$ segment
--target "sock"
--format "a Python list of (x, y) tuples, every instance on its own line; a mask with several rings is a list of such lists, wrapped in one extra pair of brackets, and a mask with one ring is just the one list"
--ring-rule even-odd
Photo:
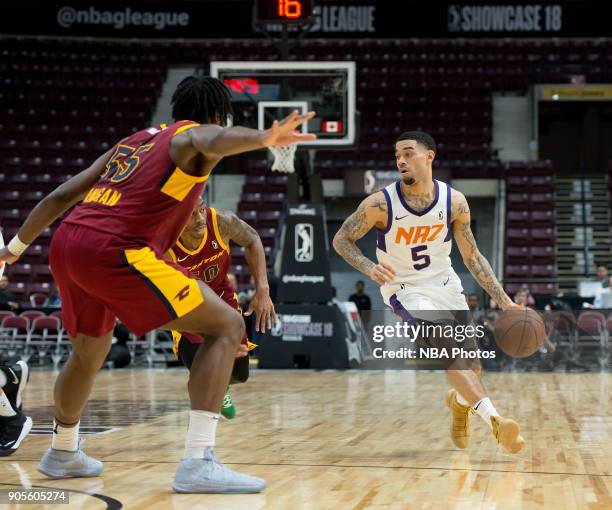
[(11, 417), (17, 414), (13, 408), (5, 393), (0, 389), (0, 417)]
[(202, 459), (204, 455), (204, 451), (206, 447), (212, 447), (215, 445), (216, 429), (219, 419), (219, 414), (206, 411), (196, 410), (190, 410), (189, 425), (185, 443), (185, 449), (183, 459), (188, 459), (193, 458)]
[(3, 369), (1, 367), (0, 370), (0, 388), (4, 387), (5, 386), (7, 382), (7, 378), (5, 373)]
[(79, 428), (80, 420), (75, 426), (68, 427), (58, 424), (54, 418), (53, 426), (52, 445), (52, 449), (73, 452), (78, 451), (79, 435)]
[(499, 415), (491, 401), (488, 397), (482, 399), (473, 406), (474, 411), (483, 419), (488, 426), (492, 429), (491, 417)]
[(467, 406), (469, 407), (469, 403), (465, 400), (459, 392), (457, 392), (456, 395), (456, 400), (460, 405)]

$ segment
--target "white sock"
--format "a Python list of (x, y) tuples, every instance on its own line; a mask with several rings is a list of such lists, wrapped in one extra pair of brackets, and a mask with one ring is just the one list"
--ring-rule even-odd
[(495, 416), (499, 416), (499, 414), (496, 410), (490, 399), (488, 397), (482, 399), (473, 406), (474, 411), (483, 419), (488, 426), (492, 429), (491, 417)]
[(0, 417), (11, 417), (17, 414), (13, 408), (5, 393), (0, 389)]
[(189, 425), (185, 443), (185, 449), (183, 459), (197, 458), (202, 459), (204, 455), (204, 451), (206, 447), (213, 447), (215, 444), (216, 430), (219, 419), (219, 414), (206, 411), (196, 410), (190, 410)]
[(0, 370), (0, 388), (4, 387), (5, 386), (7, 382), (7, 378), (5, 373), (1, 368)]
[(57, 423), (54, 418), (53, 426), (52, 445), (52, 449), (73, 452), (78, 450), (79, 436), (79, 428), (80, 420), (76, 425), (69, 427), (63, 426)]
[(469, 406), (469, 404), (462, 396), (458, 391), (456, 394), (456, 401), (461, 405), (465, 406)]

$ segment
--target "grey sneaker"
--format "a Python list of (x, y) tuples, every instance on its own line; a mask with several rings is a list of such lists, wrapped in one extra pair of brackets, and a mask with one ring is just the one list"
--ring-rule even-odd
[(53, 479), (66, 478), (95, 477), (100, 475), (103, 470), (103, 463), (93, 458), (88, 456), (80, 449), (75, 452), (56, 450), (49, 448), (43, 456), (38, 466), (38, 471)]
[(203, 459), (183, 459), (178, 467), (173, 484), (174, 491), (180, 493), (257, 493), (263, 491), (267, 485), (265, 480), (237, 472), (224, 466), (215, 458), (213, 449), (209, 447), (205, 450)]

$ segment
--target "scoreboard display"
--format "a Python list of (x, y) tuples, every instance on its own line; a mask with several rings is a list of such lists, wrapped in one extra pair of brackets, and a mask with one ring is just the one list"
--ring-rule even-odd
[(305, 23), (310, 21), (313, 13), (314, 0), (256, 0), (255, 11), (255, 15), (256, 21), (266, 23)]

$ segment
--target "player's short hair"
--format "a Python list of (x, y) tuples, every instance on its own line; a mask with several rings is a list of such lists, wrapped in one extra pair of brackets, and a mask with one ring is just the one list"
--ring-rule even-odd
[(403, 133), (397, 138), (396, 143), (403, 140), (414, 140), (422, 145), (426, 147), (427, 150), (431, 150), (437, 152), (436, 142), (433, 137), (429, 134), (425, 132), (419, 131), (408, 131)]
[(171, 99), (172, 109), (172, 116), (175, 121), (184, 120), (190, 120), (201, 123), (219, 123), (224, 126), (228, 118), (232, 114), (231, 95), (226, 86), (215, 77), (193, 75), (185, 78), (178, 85)]

